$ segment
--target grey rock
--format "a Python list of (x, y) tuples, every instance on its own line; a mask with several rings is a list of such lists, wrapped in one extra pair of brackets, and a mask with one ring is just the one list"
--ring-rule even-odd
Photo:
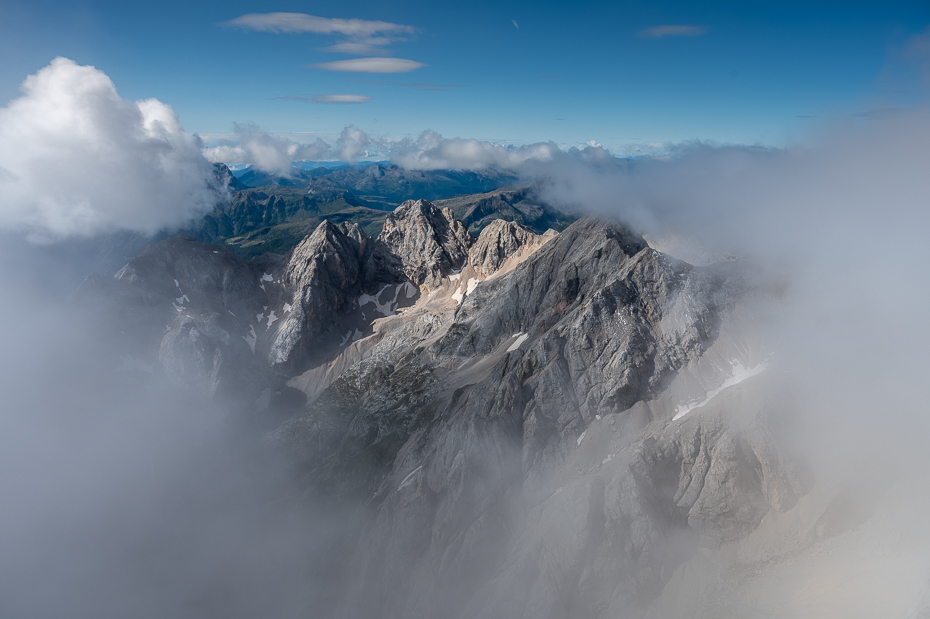
[(443, 277), (464, 266), (473, 239), (463, 224), (454, 218), (451, 211), (447, 209), (441, 211), (426, 200), (410, 200), (402, 204), (392, 213), (386, 217), (383, 229), (378, 239), (389, 251), (400, 258), (404, 274), (414, 284), (430, 289), (439, 285)]
[(221, 247), (196, 242), (192, 237), (180, 236), (170, 238), (146, 249), (130, 261), (112, 278), (89, 278), (77, 295), (85, 301), (105, 302), (101, 310), (121, 339), (123, 354), (153, 367), (156, 375), (173, 385), (202, 395), (238, 410), (249, 410), (258, 394), (271, 379), (266, 366), (257, 359), (250, 348), (264, 336), (263, 323), (256, 317), (264, 313), (274, 294), (270, 282), (263, 282), (262, 277), (269, 271), (276, 273), (281, 265), (281, 256), (268, 256), (251, 264)]
[(516, 188), (508, 188), (477, 194), (461, 195), (436, 201), (436, 205), (441, 208), (450, 208), (458, 219), (464, 223), (472, 234), (478, 234), (487, 226), (498, 220), (513, 221), (537, 233), (541, 233), (550, 228), (563, 229), (579, 217), (561, 211), (546, 202), (541, 196), (540, 185), (535, 182), (533, 185)]
[(214, 163), (214, 176), (219, 185), (219, 187), (228, 189), (230, 191), (240, 191), (250, 188), (232, 174), (231, 170), (224, 163)]
[(518, 253), (520, 249), (538, 242), (541, 236), (516, 223), (498, 219), (487, 225), (480, 234), (469, 252), (468, 264), (472, 267), (475, 273), (481, 276), (487, 276), (497, 271), (508, 258)]
[(283, 272), (283, 285), (287, 289), (291, 310), (276, 328), (268, 355), (271, 365), (286, 365), (293, 367), (302, 362), (313, 353), (319, 336), (334, 326), (340, 313), (346, 310), (360, 293), (363, 282), (363, 263), (369, 249), (367, 237), (356, 224), (338, 226), (325, 220), (294, 249)]
[[(746, 286), (734, 264), (697, 268), (659, 253), (623, 225), (585, 218), (558, 235), (511, 271), (483, 282), (450, 314), (421, 314), (402, 321), (374, 344), (364, 358), (339, 377), (300, 416), (282, 425), (270, 437), (289, 457), (309, 489), (330, 496), (364, 501), (373, 512), (353, 558), (361, 578), (347, 598), (345, 616), (422, 617), (598, 617), (645, 608), (678, 566), (695, 552), (701, 539), (722, 542), (742, 538), (758, 526), (767, 510), (788, 510), (806, 490), (760, 417), (736, 427), (723, 412), (671, 423), (671, 412), (657, 404), (679, 372), (700, 360), (716, 340)], [(531, 237), (518, 226), (500, 223), (471, 248), (469, 266), (492, 271)]]

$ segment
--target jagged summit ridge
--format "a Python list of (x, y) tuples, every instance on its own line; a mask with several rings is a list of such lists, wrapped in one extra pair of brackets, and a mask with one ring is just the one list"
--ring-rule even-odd
[(364, 267), (371, 250), (369, 240), (357, 224), (334, 224), (324, 221), (292, 251), (283, 272), (283, 284), (288, 291), (290, 311), (277, 327), (268, 354), (268, 360), (273, 365), (298, 363), (309, 355), (316, 339), (334, 325), (340, 313), (345, 311), (360, 294), (364, 281)]
[(383, 230), (377, 239), (392, 253), (400, 258), (405, 276), (416, 285), (429, 289), (437, 287), (443, 278), (464, 265), (474, 239), (462, 223), (456, 220), (450, 209), (440, 210), (427, 200), (411, 200), (404, 203), (386, 217)]
[(487, 276), (499, 270), (506, 260), (517, 253), (523, 248), (538, 242), (541, 237), (522, 225), (514, 222), (497, 219), (483, 229), (469, 253), (468, 263), (478, 275)]

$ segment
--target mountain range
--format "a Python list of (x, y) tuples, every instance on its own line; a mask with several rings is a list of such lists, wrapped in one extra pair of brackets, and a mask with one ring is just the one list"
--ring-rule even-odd
[[(358, 205), (346, 206), (385, 214), (375, 237), (356, 221), (325, 217), (289, 250), (245, 259), (226, 246), (179, 235), (145, 249), (113, 277), (91, 276), (74, 298), (97, 309), (120, 337), (126, 376), (187, 391), (253, 427), (255, 444), (274, 455), (309, 500), (344, 514), (313, 568), (334, 578), (326, 594), (309, 602), (316, 617), (442, 617), (645, 618), (766, 616), (752, 610), (771, 602), (790, 570), (813, 570), (865, 534), (868, 509), (849, 510), (864, 499), (841, 488), (820, 485), (789, 440), (791, 368), (780, 367), (770, 345), (753, 331), (757, 302), (767, 294), (737, 259), (697, 267), (656, 250), (629, 226), (585, 216), (562, 229), (536, 230), (546, 221), (566, 222), (522, 188), (440, 201), (409, 200), (389, 212)], [(285, 204), (262, 215), (283, 220), (294, 214)], [(493, 214), (535, 221), (535, 229)], [(303, 209), (320, 208), (301, 193)]]
[(407, 170), (394, 165), (372, 164), (368, 166), (333, 169), (320, 167), (310, 170), (296, 170), (292, 177), (281, 177), (250, 169), (236, 178), (221, 164), (217, 164), (218, 175), (229, 182), (231, 201), (222, 203), (187, 232), (201, 241), (224, 244), (243, 257), (250, 258), (266, 252), (282, 253), (290, 250), (325, 219), (337, 223), (358, 223), (368, 235), (378, 236), (385, 214), (411, 196), (421, 196), (449, 208), (476, 234), (491, 220), (501, 218), (520, 223), (540, 233), (549, 228), (560, 230), (577, 217), (560, 212), (542, 199), (536, 186), (501, 188), (517, 182), (518, 178), (511, 173), (494, 169), (480, 172), (449, 170), (425, 171)]

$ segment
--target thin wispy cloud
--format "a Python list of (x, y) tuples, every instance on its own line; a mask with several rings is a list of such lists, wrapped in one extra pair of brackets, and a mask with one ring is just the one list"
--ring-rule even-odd
[(397, 85), (405, 87), (440, 89), (465, 87), (465, 85), (459, 84), (449, 84), (427, 83), (402, 83), (396, 82)]
[(327, 18), (302, 13), (280, 12), (246, 14), (232, 20), (220, 23), (221, 26), (253, 31), (292, 34), (304, 33), (338, 35), (345, 36), (347, 40), (322, 48), (321, 51), (333, 52), (354, 55), (384, 55), (388, 53), (384, 48), (394, 42), (405, 40), (407, 36), (415, 33), (416, 29), (412, 26), (372, 20)]
[(389, 80), (363, 79), (351, 78), (347, 81), (362, 83), (370, 83), (386, 85), (390, 85), (417, 89), (423, 91), (445, 91), (452, 88), (463, 88), (467, 85), (459, 84), (427, 83), (408, 83)]
[(658, 25), (646, 29), (640, 32), (639, 36), (643, 38), (661, 38), (671, 36), (701, 36), (707, 33), (706, 27), (691, 25)]
[(274, 97), (271, 99), (278, 100), (286, 100), (302, 102), (309, 102), (312, 100), (307, 97), (296, 96), (292, 95), (283, 96)]
[(311, 66), (323, 70), (345, 72), (378, 73), (405, 73), (427, 66), (423, 63), (407, 59), (395, 58), (381, 58), (369, 57), (323, 63), (317, 63)]
[(895, 108), (888, 107), (884, 108), (875, 108), (852, 115), (857, 118), (861, 118), (869, 120), (886, 120), (894, 118), (900, 115), (905, 114), (909, 111), (907, 108)]
[(908, 59), (920, 72), (925, 81), (930, 81), (930, 25), (923, 32), (910, 38), (907, 44), (905, 54)]
[(220, 24), (229, 27), (237, 27), (247, 30), (281, 33), (299, 33), (340, 34), (356, 37), (370, 37), (380, 34), (410, 34), (415, 31), (414, 27), (386, 22), (357, 19), (337, 19), (320, 17), (302, 13), (274, 12), (275, 13), (247, 14)]
[(518, 24), (515, 20), (511, 20), (512, 23), (516, 29), (519, 29), (519, 25)]
[(347, 94), (324, 94), (320, 95), (315, 95), (312, 99), (313, 103), (336, 104), (360, 104), (369, 101), (372, 97), (363, 95)]
[(381, 43), (386, 39), (380, 38), (375, 38), (362, 41), (340, 43), (318, 49), (319, 51), (328, 52), (342, 53), (350, 55), (365, 55), (369, 56), (373, 55), (377, 56), (388, 55), (389, 51), (377, 46), (384, 45), (388, 43)]

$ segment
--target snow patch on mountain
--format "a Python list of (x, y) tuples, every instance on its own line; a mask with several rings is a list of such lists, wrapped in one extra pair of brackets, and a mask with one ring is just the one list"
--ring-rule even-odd
[(248, 344), (253, 353), (255, 352), (255, 345), (257, 341), (257, 335), (255, 331), (254, 326), (250, 326), (250, 333), (244, 336), (242, 336)]
[(528, 339), (528, 334), (520, 332), (511, 336), (517, 339), (508, 347), (506, 352), (513, 352), (519, 349), (522, 344)]

